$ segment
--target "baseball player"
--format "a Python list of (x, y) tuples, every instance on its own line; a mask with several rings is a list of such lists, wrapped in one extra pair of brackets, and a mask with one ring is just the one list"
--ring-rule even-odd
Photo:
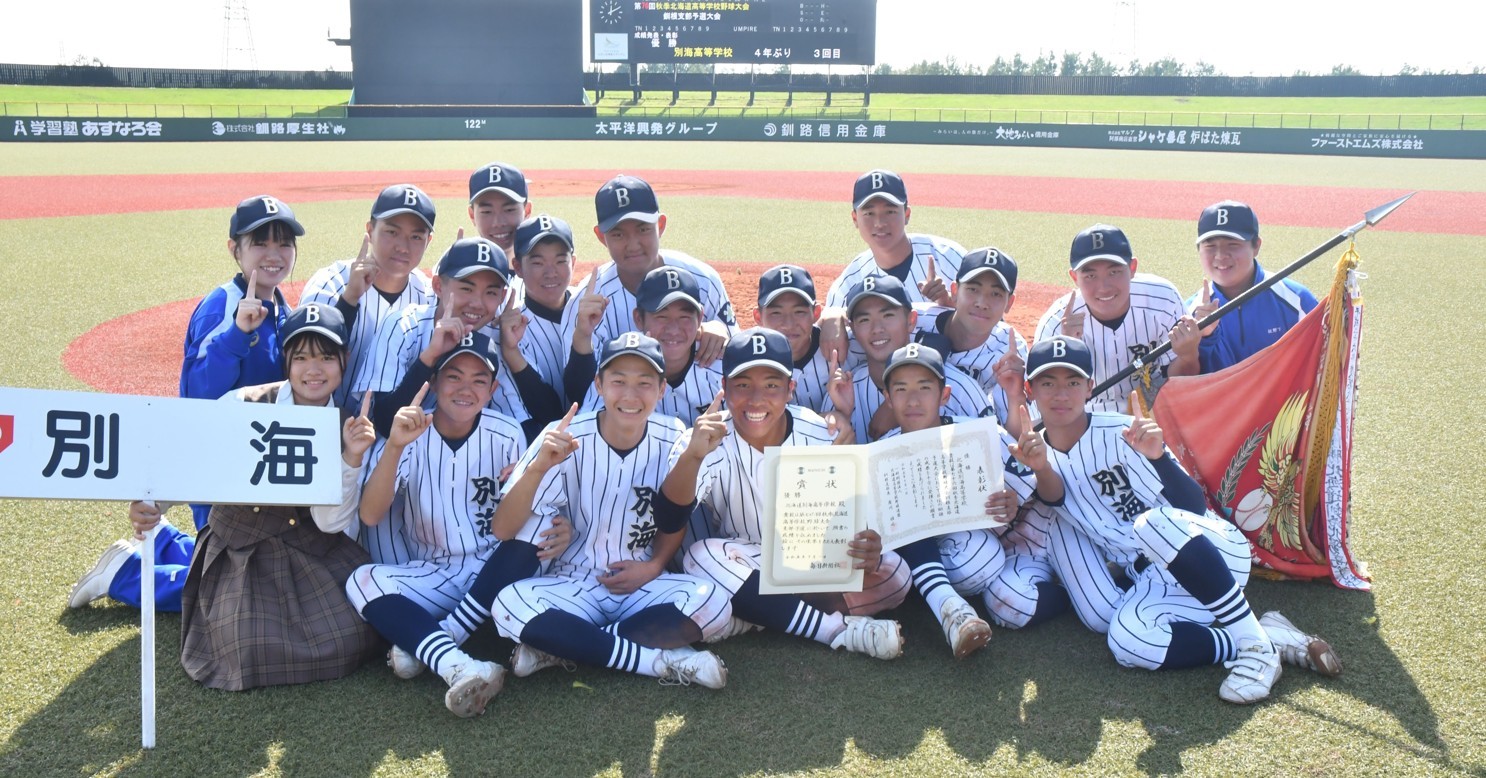
[(608, 251), (611, 261), (595, 271), (597, 280), (593, 287), (597, 294), (610, 300), (595, 333), (595, 345), (603, 343), (632, 330), (637, 288), (648, 272), (664, 265), (685, 268), (696, 276), (700, 285), (703, 316), (697, 360), (706, 366), (715, 362), (736, 325), (733, 310), (720, 276), (709, 265), (683, 253), (661, 248), (660, 242), (667, 225), (667, 217), (660, 210), (653, 190), (647, 182), (633, 176), (619, 175), (606, 182), (594, 195), (598, 223), (593, 232)]
[[(1080, 232), (1071, 243), (1069, 275), (1077, 288), (1067, 296), (1056, 299), (1040, 319), (1035, 340), (1040, 341), (1062, 334), (1083, 341), (1095, 356), (1093, 376), (1097, 385), (1167, 339), (1172, 340), (1172, 349), (1154, 366), (1165, 376), (1195, 375), (1199, 372), (1198, 343), (1200, 339), (1195, 319), (1188, 315), (1176, 287), (1163, 278), (1137, 272), (1138, 259), (1122, 229), (1104, 224), (1096, 224)], [(1115, 411), (1141, 378), (1133, 374), (1090, 402), (1091, 411)]]
[[(1045, 554), (1040, 557), (1017, 547), (1011, 531), (971, 530), (916, 541), (896, 550), (911, 568), (913, 581), (940, 623), (955, 656), (961, 659), (983, 646), (990, 636), (990, 628), (963, 597), (980, 595), (993, 619), (1004, 626), (1019, 628), (1044, 621), (1068, 609), (1068, 597), (1056, 582)], [(940, 415), (949, 395), (943, 358), (936, 350), (913, 342), (894, 352), (884, 373), (888, 403), (899, 426), (882, 437), (887, 438), (966, 420)], [(1024, 399), (1016, 406), (1023, 431), (1020, 441), (1001, 429), (999, 438), (1007, 488), (991, 496), (986, 503), (986, 513), (1007, 523), (1017, 516), (1018, 504), (1035, 494), (1044, 501), (1062, 502), (1062, 482), (1039, 453), (1042, 441), (1034, 434)]]
[[(831, 373), (829, 356), (821, 346), (821, 330), (817, 325), (823, 308), (817, 300), (813, 278), (807, 270), (796, 265), (782, 264), (766, 270), (759, 280), (758, 306), (755, 310), (755, 324), (779, 332), (789, 340), (795, 388), (790, 403), (819, 413), (824, 410)], [(848, 359), (842, 363), (848, 370), (856, 365)]]
[(475, 170), (469, 177), (469, 199), (468, 214), (479, 236), (496, 244), (507, 254), (508, 260), (515, 261), (518, 247), (516, 233), (519, 224), (531, 214), (527, 180), (520, 169), (502, 162), (491, 162)]
[(573, 541), (551, 564), (547, 575), (507, 585), (497, 596), (491, 614), (501, 635), (521, 643), (511, 661), (518, 678), (565, 659), (656, 677), (668, 682), (723, 688), (728, 670), (714, 653), (693, 651), (688, 644), (716, 634), (731, 618), (726, 592), (701, 579), (663, 572), (664, 565), (678, 550), (687, 516), (658, 498), (671, 450), (685, 430), (678, 420), (654, 412), (665, 387), (665, 363), (657, 340), (631, 331), (604, 345), (595, 382), (604, 399), (604, 410), (575, 415), (576, 408), (545, 431), (540, 441), (525, 452), (508, 485), (495, 519), (503, 527), (525, 522), (517, 537), (533, 544), (564, 506), (573, 527)]
[[(850, 373), (850, 392), (845, 371), (837, 372), (840, 366), (832, 365), (833, 378), (828, 393), (827, 410), (849, 417), (858, 441), (874, 440), (896, 425), (891, 407), (884, 403), (883, 373), (889, 359), (896, 350), (908, 344), (913, 336), (918, 314), (910, 304), (902, 283), (892, 276), (868, 276), (851, 289), (847, 310), (854, 339), (863, 349), (866, 361)], [(945, 372), (951, 395), (946, 408), (949, 415), (975, 418), (993, 413), (987, 394), (972, 377), (951, 366)]]
[(715, 403), (674, 446), (670, 453), (671, 469), (662, 486), (664, 501), (688, 512), (699, 502), (707, 507), (715, 523), (709, 538), (688, 545), (682, 561), (687, 573), (709, 581), (730, 595), (735, 619), (720, 639), (757, 625), (881, 659), (891, 659), (901, 655), (902, 638), (898, 622), (869, 616), (901, 604), (908, 590), (907, 568), (896, 554), (882, 549), (880, 536), (871, 529), (855, 535), (847, 551), (865, 572), (863, 592), (825, 595), (763, 595), (759, 593), (762, 528), (760, 485), (763, 451), (766, 446), (831, 445), (838, 437), (837, 431), (813, 411), (789, 404), (793, 389), (790, 349), (787, 339), (777, 331), (755, 328), (734, 335), (723, 355), (726, 376), (723, 392), (729, 411), (717, 411)]
[[(1086, 411), (1094, 373), (1093, 353), (1082, 340), (1057, 335), (1034, 345), (1027, 356), (1029, 396), (1041, 408), (1047, 459), (1064, 483), (1064, 496), (1052, 534), (1053, 562), (1084, 624), (1108, 634), (1108, 645), (1121, 666), (1164, 670), (1221, 663), (1232, 670), (1219, 689), (1221, 699), (1245, 705), (1266, 698), (1281, 673), (1281, 661), (1329, 675), (1340, 674), (1341, 662), (1327, 642), (1303, 633), (1276, 611), (1256, 618), (1243, 592), (1251, 566), (1248, 541), (1234, 525), (1208, 513), (1202, 490), (1173, 458), (1154, 419), (1146, 418), (1132, 391), (1129, 402), (1138, 415)], [(1110, 574), (1109, 563), (1123, 568), (1134, 585), (1121, 593)]]
[[(993, 247), (974, 249), (963, 257), (955, 283), (951, 286), (952, 307), (935, 306), (918, 312), (916, 331), (939, 334), (949, 343), (949, 351), (944, 356), (945, 362), (973, 377), (992, 401), (1000, 423), (1005, 426), (1014, 419), (1009, 398), (997, 379), (1010, 355), (1025, 352), (1026, 343), (1003, 318), (1014, 305), (1017, 265), (1012, 257)], [(1022, 384), (1022, 365), (1018, 363), (1009, 371), (1018, 387)]]
[[(512, 266), (525, 291), (516, 309), (525, 317), (526, 331), (520, 342), (521, 352), (553, 390), (561, 396), (565, 394), (563, 372), (567, 364), (579, 307), (586, 294), (570, 288), (575, 257), (572, 229), (564, 220), (544, 213), (523, 221), (516, 230), (516, 258)], [(590, 304), (606, 302), (595, 295)]]
[[(684, 268), (663, 266), (649, 271), (637, 291), (634, 324), (637, 330), (657, 340), (661, 345), (666, 371), (666, 391), (657, 404), (656, 412), (678, 418), (685, 425), (691, 425), (708, 406), (721, 388), (722, 372), (714, 365), (702, 365), (699, 355), (700, 323), (702, 304), (697, 278)], [(604, 401), (597, 385), (591, 385), (582, 407), (586, 413), (603, 408)]]
[[(1258, 220), (1252, 209), (1244, 203), (1228, 200), (1207, 206), (1198, 219), (1197, 251), (1206, 277), (1201, 291), (1187, 299), (1186, 305), (1198, 321), (1264, 279), (1267, 275), (1256, 259), (1261, 245)], [(1275, 342), (1318, 304), (1315, 296), (1298, 282), (1285, 278), (1261, 294), (1244, 302), (1237, 310), (1203, 330), (1198, 350), (1202, 374), (1211, 373), (1238, 363)]]
[[(488, 408), (495, 386), (497, 347), (483, 333), (467, 333), (437, 364), (433, 380), (397, 414), (388, 436), (373, 449), (373, 465), (363, 488), (359, 515), (368, 527), (384, 520), (396, 494), (405, 494), (406, 538), (413, 560), (402, 564), (369, 564), (356, 569), (345, 585), (348, 597), (361, 616), (391, 642), (437, 672), (450, 685), (444, 701), (449, 710), (462, 717), (478, 715), (503, 685), (505, 668), (495, 663), (476, 660), (463, 652), (435, 620), (456, 608), (498, 541), (491, 529), (502, 488), (496, 476), (516, 463), (526, 439), (517, 422)], [(431, 390), (435, 398), (433, 413), (425, 413), (422, 396)]]

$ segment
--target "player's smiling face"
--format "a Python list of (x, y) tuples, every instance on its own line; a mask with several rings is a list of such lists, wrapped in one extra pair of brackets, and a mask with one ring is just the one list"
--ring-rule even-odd
[(1101, 320), (1118, 319), (1129, 310), (1131, 281), (1137, 263), (1133, 258), (1129, 266), (1117, 261), (1099, 260), (1088, 263), (1070, 273), (1091, 314)]
[(930, 370), (922, 365), (908, 364), (899, 367), (892, 372), (886, 383), (886, 398), (903, 433), (913, 432), (939, 425), (941, 408), (949, 400), (950, 388)]
[(895, 350), (907, 344), (910, 340), (916, 318), (916, 312), (879, 297), (869, 297), (852, 308), (850, 321), (853, 337), (861, 346), (868, 360), (875, 363), (885, 363)]
[(700, 313), (691, 303), (677, 300), (652, 313), (636, 310), (636, 322), (641, 331), (660, 342), (665, 362), (669, 371), (679, 371), (685, 369), (690, 361), (700, 327)]
[(571, 283), (573, 257), (564, 243), (557, 239), (546, 239), (539, 242), (531, 251), (516, 264), (516, 269), (523, 282), (526, 296), (551, 309), (562, 307), (564, 295)]
[(432, 234), (427, 224), (417, 215), (410, 213), (400, 213), (368, 225), (368, 233), (371, 239), (370, 252), (380, 272), (404, 276), (418, 267), (422, 260)]
[(652, 224), (635, 219), (622, 220), (607, 232), (600, 232), (595, 227), (595, 234), (605, 246), (619, 273), (626, 278), (642, 279), (644, 274), (660, 264), (660, 240), (665, 228), (666, 218), (662, 214), (656, 223)]
[[(466, 425), (472, 423), (489, 403), (496, 387), (496, 381), (488, 366), (473, 354), (458, 354), (441, 368), (436, 377), (433, 388), (436, 396), (435, 423), (445, 420), (456, 425)], [(445, 432), (445, 428), (441, 426), (440, 433)]]
[(229, 249), (240, 268), (245, 282), (256, 270), (258, 287), (265, 290), (277, 286), (288, 278), (292, 271), (297, 257), (297, 245), (292, 233), (282, 223), (274, 220), (251, 233), (238, 236), (234, 239), (229, 239)]
[(510, 255), (513, 249), (515, 232), (521, 221), (529, 214), (531, 204), (518, 202), (507, 195), (497, 191), (492, 190), (481, 193), (469, 207), (469, 216), (480, 236), (497, 244)]
[(811, 347), (813, 328), (820, 315), (821, 305), (812, 303), (799, 294), (788, 293), (780, 295), (761, 309), (756, 309), (755, 320), (759, 326), (779, 332), (789, 340), (793, 359), (802, 359)]
[(1035, 402), (1045, 425), (1050, 428), (1064, 428), (1085, 423), (1085, 405), (1090, 398), (1091, 383), (1090, 379), (1069, 368), (1054, 367), (1040, 373), (1028, 382), (1030, 401)]
[(435, 277), (435, 290), (440, 302), (439, 316), (446, 316), (450, 311), (459, 316), (465, 324), (477, 330), (493, 321), (506, 297), (507, 285), (503, 277), (496, 271), (479, 271), (463, 278)]
[(1229, 237), (1218, 236), (1202, 241), (1198, 248), (1198, 253), (1206, 275), (1230, 297), (1252, 285), (1255, 272), (1255, 259), (1257, 255), (1259, 238), (1252, 243)]
[(296, 403), (301, 405), (320, 406), (328, 404), (334, 391), (339, 387), (343, 374), (342, 356), (337, 352), (323, 350), (324, 340), (306, 335), (295, 339), (287, 349), (288, 381)]
[(982, 273), (956, 285), (955, 298), (955, 309), (975, 330), (988, 332), (996, 326), (1011, 308), (1014, 298), (990, 273)]
[(790, 376), (768, 366), (756, 366), (723, 381), (727, 408), (731, 411), (735, 430), (746, 442), (757, 447), (776, 445), (783, 441), (788, 421), (786, 407), (794, 391), (794, 383)]
[(871, 200), (853, 212), (852, 219), (861, 237), (875, 254), (884, 255), (895, 262), (907, 256), (909, 245), (906, 230), (911, 211), (908, 206), (895, 204), (884, 198), (879, 197)]
[(603, 367), (594, 378), (597, 390), (604, 402), (606, 422), (619, 425), (619, 429), (628, 431), (640, 428), (654, 411), (664, 391), (663, 378), (648, 361), (641, 357), (627, 354), (616, 358)]

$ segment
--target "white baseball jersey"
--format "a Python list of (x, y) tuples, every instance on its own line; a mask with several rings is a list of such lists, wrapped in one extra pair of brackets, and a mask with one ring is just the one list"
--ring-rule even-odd
[[(604, 343), (636, 328), (634, 315), (637, 305), (636, 297), (622, 284), (614, 264), (611, 260), (596, 270), (599, 276), (594, 292), (607, 298), (610, 302), (594, 332), (596, 352)], [(660, 251), (662, 264), (687, 269), (697, 278), (703, 306), (702, 321), (719, 321), (728, 327), (730, 333), (738, 331), (734, 313), (722, 280), (715, 270), (705, 263), (684, 253), (664, 249)]]
[(870, 249), (863, 251), (853, 258), (829, 287), (824, 303), (827, 308), (845, 308), (847, 304), (846, 296), (853, 286), (867, 276), (894, 275), (902, 281), (910, 301), (930, 303), (918, 290), (918, 285), (926, 280), (929, 258), (933, 258), (936, 274), (947, 284), (957, 277), (965, 249), (959, 244), (946, 238), (927, 234), (908, 233), (912, 254), (909, 260), (891, 270), (884, 270), (877, 263)]
[[(1130, 309), (1122, 320), (1112, 329), (1090, 315), (1084, 317), (1082, 339), (1091, 351), (1094, 367), (1093, 383), (1098, 385), (1169, 338), (1169, 331), (1186, 312), (1182, 298), (1174, 285), (1162, 278), (1137, 272), (1132, 278), (1130, 290)], [(1092, 411), (1122, 411), (1131, 390), (1135, 388), (1137, 377), (1132, 375), (1091, 400), (1087, 407)], [(1069, 297), (1061, 294), (1040, 319), (1035, 340), (1040, 341), (1061, 334), (1061, 320)], [(1080, 295), (1074, 295), (1074, 313), (1088, 313), (1087, 305)], [(1158, 368), (1175, 360), (1175, 352), (1169, 351), (1157, 361)]]
[(564, 396), (563, 374), (571, 348), (580, 287), (568, 290), (563, 307), (559, 310), (549, 310), (529, 299), (524, 299), (520, 307), (528, 323), (519, 347), (523, 355), (560, 397)]
[[(987, 397), (978, 384), (968, 375), (954, 367), (946, 366), (946, 385), (951, 388), (950, 398), (942, 410), (948, 415), (974, 418), (987, 416), (994, 412)], [(885, 396), (872, 379), (868, 365), (863, 364), (853, 371), (853, 386), (855, 401), (852, 422), (857, 442), (864, 443), (872, 440), (868, 433), (870, 422), (873, 416), (886, 400)], [(834, 403), (827, 397), (825, 411), (834, 410)]]
[[(656, 532), (653, 502), (669, 470), (669, 452), (686, 430), (678, 419), (656, 413), (649, 418), (644, 436), (636, 448), (623, 452), (615, 451), (601, 435), (596, 413), (575, 415), (567, 430), (580, 447), (545, 473), (533, 499), (533, 515), (516, 537), (535, 544), (556, 515), (564, 515), (572, 523), (573, 539), (566, 551), (551, 564), (550, 576), (599, 576), (618, 561), (649, 561)], [(533, 444), (522, 457), (507, 485), (514, 484), (541, 448)]]
[(812, 343), (805, 356), (793, 363), (793, 372), (792, 377), (796, 384), (790, 403), (818, 413), (824, 409), (827, 401), (830, 374), (829, 355), (825, 354), (819, 345), (820, 333), (819, 327), (814, 327), (812, 334)]
[[(696, 499), (709, 509), (714, 522), (713, 536), (759, 544), (763, 543), (760, 523), (763, 451), (757, 450), (736, 433), (730, 412), (725, 419), (727, 430), (720, 445), (705, 457), (699, 468), (696, 484)], [(824, 419), (809, 409), (791, 405), (786, 407), (788, 424), (782, 446), (831, 445), (833, 440)], [(677, 442), (669, 455), (672, 467), (685, 450), (691, 439), (692, 431), (688, 430)]]
[[(405, 534), (414, 560), (438, 562), (487, 551), (498, 541), (491, 533), (491, 523), (502, 493), (496, 478), (503, 469), (517, 462), (525, 446), (525, 437), (519, 424), (508, 417), (486, 408), (469, 437), (455, 447), (431, 426), (402, 452), (397, 470), (395, 491), (405, 493)], [(385, 440), (378, 440), (368, 472), (372, 471), (385, 450)]]
[[(696, 420), (710, 405), (722, 386), (722, 375), (719, 361), (709, 366), (702, 366), (693, 360), (687, 370), (676, 380), (666, 379), (666, 388), (655, 409), (655, 413), (677, 418), (686, 426), (694, 425)], [(603, 399), (599, 394), (595, 385), (590, 385), (580, 411), (585, 412), (596, 412), (604, 407)]]
[(1104, 552), (1110, 560), (1122, 565), (1133, 563), (1142, 551), (1131, 526), (1141, 514), (1150, 509), (1170, 505), (1162, 494), (1163, 484), (1152, 463), (1123, 439), (1122, 435), (1132, 422), (1132, 417), (1123, 414), (1095, 412), (1090, 415), (1090, 427), (1066, 454), (1048, 445), (1049, 462), (1065, 482), (1065, 502), (1057, 511)]
[[(354, 391), (358, 395), (367, 391), (384, 393), (394, 391), (424, 348), (430, 343), (437, 321), (437, 302), (409, 306), (397, 315), (387, 317), (373, 339), (364, 369), (358, 376)], [(520, 422), (530, 418), (512, 375), (503, 360), (497, 360), (496, 385), (489, 407)], [(493, 323), (481, 329), (481, 333), (498, 343), (500, 330)], [(432, 408), (435, 397), (431, 391), (425, 398), (425, 407)]]
[[(1007, 421), (1008, 399), (996, 379), (994, 363), (1006, 354), (1011, 338), (1015, 338), (1021, 355), (1027, 354), (1027, 342), (1007, 323), (1003, 321), (995, 325), (987, 339), (979, 345), (964, 351), (955, 351), (942, 355), (946, 364), (958, 368), (975, 379), (992, 401), (999, 422), (1004, 425)], [(938, 334), (947, 339), (946, 329), (954, 313), (954, 309), (936, 306), (920, 312), (916, 324), (916, 331)]]
[[(434, 300), (431, 281), (421, 269), (416, 269), (409, 275), (407, 287), (391, 302), (373, 286), (364, 293), (358, 302), (357, 314), (348, 334), (346, 365), (341, 383), (334, 396), (337, 406), (348, 407), (355, 404), (346, 400), (354, 394), (361, 371), (366, 370), (371, 353), (371, 344), (384, 320), (411, 305), (428, 303)], [(341, 298), (350, 278), (353, 260), (338, 261), (319, 270), (311, 277), (302, 290), (300, 304), (317, 303), (334, 306)]]

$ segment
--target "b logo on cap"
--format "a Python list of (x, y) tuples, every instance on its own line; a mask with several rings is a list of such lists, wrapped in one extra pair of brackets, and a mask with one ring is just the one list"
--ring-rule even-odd
[(762, 335), (757, 335), (757, 334), (751, 337), (752, 345), (752, 353), (755, 355), (762, 355), (766, 353), (766, 338)]
[(266, 214), (273, 215), (279, 213), (278, 201), (271, 197), (261, 198)]
[(911, 342), (905, 346), (905, 357), (911, 359), (919, 358), (920, 354), (920, 344), (916, 342)]
[(882, 174), (877, 172), (872, 173), (871, 184), (873, 190), (880, 190), (884, 185), (884, 178)]
[(306, 315), (306, 319), (305, 320), (307, 324), (317, 324), (320, 320), (320, 313), (318, 305), (312, 304), (305, 307)]
[(619, 208), (625, 208), (629, 206), (631, 202), (628, 189), (617, 186), (614, 190), (616, 198), (616, 206)]
[(547, 214), (543, 214), (538, 217), (538, 224), (540, 231), (546, 232), (553, 230), (553, 223), (551, 218)]
[(491, 255), (488, 244), (482, 243), (477, 244), (477, 254), (476, 261), (481, 263), (488, 264), (491, 262)]
[(678, 271), (667, 269), (664, 274), (667, 280), (667, 290), (673, 290), (678, 289), (681, 285)]
[(1094, 250), (1104, 249), (1104, 233), (1097, 231), (1091, 233), (1092, 247)]
[(418, 203), (418, 194), (417, 190), (411, 187), (404, 187), (404, 201), (406, 206), (416, 206)]
[(474, 347), (473, 331), (469, 333), (466, 333), (459, 343), (461, 347)]
[(788, 268), (781, 268), (779, 274), (780, 282), (785, 285), (793, 285), (793, 280), (792, 271)]
[(640, 345), (640, 333), (631, 332), (625, 334), (623, 343), (625, 348), (638, 348)]
[(869, 276), (863, 279), (863, 292), (870, 292), (875, 291), (875, 276)]
[(488, 183), (502, 183), (502, 169), (497, 166), (492, 165), (489, 169), (489, 174)]
[(1217, 211), (1217, 218), (1216, 225), (1220, 226), (1228, 224), (1229, 219), (1228, 212), (1228, 208), (1219, 208)]
[(1061, 358), (1066, 356), (1067, 350), (1065, 342), (1060, 338), (1051, 340), (1051, 345), (1052, 353), (1055, 358)]
[(986, 256), (985, 265), (994, 266), (998, 265), (999, 259), (999, 253), (994, 249), (987, 249)]

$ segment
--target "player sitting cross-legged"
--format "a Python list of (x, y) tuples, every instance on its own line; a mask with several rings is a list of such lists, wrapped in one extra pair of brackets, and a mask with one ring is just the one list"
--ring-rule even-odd
[[(1092, 354), (1082, 341), (1060, 336), (1033, 345), (1026, 362), (1030, 398), (1041, 410), (1050, 465), (1064, 481), (1065, 495), (1052, 530), (1053, 563), (1085, 625), (1108, 633), (1108, 645), (1120, 665), (1149, 669), (1171, 669), (1221, 663), (1232, 670), (1219, 689), (1221, 699), (1243, 705), (1265, 699), (1281, 673), (1281, 661), (1333, 676), (1341, 673), (1341, 661), (1326, 642), (1298, 630), (1277, 611), (1256, 618), (1244, 593), (1251, 565), (1248, 541), (1234, 525), (1207, 512), (1203, 491), (1173, 458), (1155, 421), (1145, 415), (1134, 392), (1130, 399), (1137, 416), (1086, 411), (1094, 368)], [(1122, 566), (1134, 585), (1122, 593), (1115, 584), (1109, 566)]]
[(902, 643), (898, 622), (869, 617), (901, 604), (907, 592), (907, 568), (897, 555), (882, 549), (879, 534), (867, 529), (854, 537), (847, 551), (866, 573), (862, 592), (817, 595), (759, 594), (762, 522), (774, 519), (763, 515), (759, 488), (765, 446), (831, 445), (841, 437), (849, 444), (852, 432), (845, 426), (839, 432), (813, 411), (789, 404), (793, 388), (790, 350), (786, 338), (777, 332), (756, 327), (733, 336), (723, 355), (725, 375), (723, 394), (729, 411), (708, 410), (671, 450), (672, 468), (662, 487), (663, 502), (680, 506), (705, 505), (713, 518), (712, 537), (693, 543), (685, 551), (683, 563), (688, 573), (709, 580), (731, 596), (735, 618), (728, 633), (741, 632), (753, 624), (886, 660), (900, 656)]
[[(524, 446), (524, 436), (516, 422), (486, 407), (495, 388), (496, 347), (480, 333), (470, 333), (437, 364), (433, 381), (397, 414), (388, 437), (374, 450), (375, 464), (363, 488), (360, 510), (361, 521), (371, 526), (384, 520), (395, 497), (401, 494), (406, 503), (406, 538), (413, 560), (403, 564), (372, 564), (357, 568), (346, 583), (347, 594), (357, 611), (386, 638), (437, 672), (450, 686), (444, 702), (456, 716), (479, 715), (502, 686), (505, 669), (498, 664), (472, 659), (437, 625), (436, 618), (454, 609), (498, 542), (491, 525), (500, 496), (499, 475), (516, 462)], [(423, 393), (431, 390), (436, 398), (432, 415), (423, 411)]]

